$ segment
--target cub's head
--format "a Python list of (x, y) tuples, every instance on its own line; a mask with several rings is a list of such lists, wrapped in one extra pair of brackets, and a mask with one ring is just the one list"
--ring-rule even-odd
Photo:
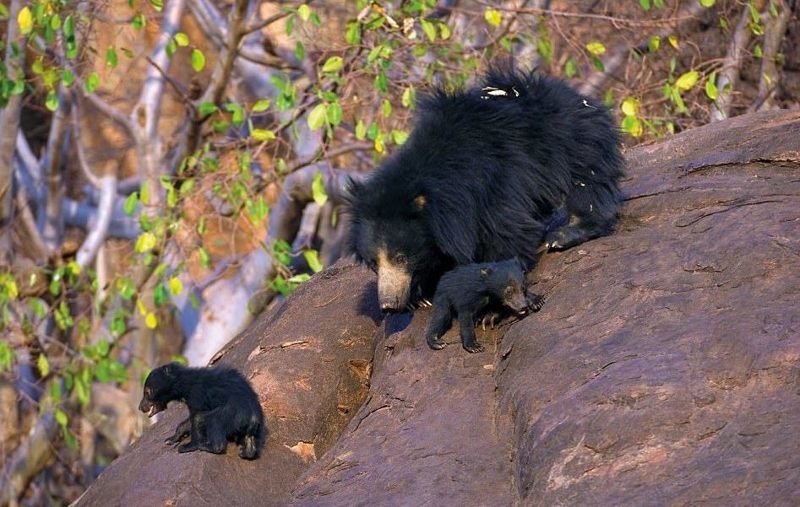
[(139, 405), (139, 410), (151, 417), (167, 408), (168, 402), (179, 398), (174, 388), (178, 373), (183, 367), (177, 363), (169, 363), (152, 370), (146, 379), (143, 392), (143, 397)]
[(385, 312), (404, 311), (409, 304), (421, 297), (429, 297), (439, 277), (449, 264), (449, 259), (437, 246), (425, 216), (427, 200), (424, 194), (417, 194), (412, 198), (395, 195), (391, 190), (376, 184), (351, 182), (349, 190), (351, 223), (350, 227), (349, 248), (358, 261), (372, 269), (378, 275), (378, 297), (381, 310)]
[(481, 268), (481, 276), (487, 283), (490, 287), (493, 295), (501, 301), (503, 305), (512, 310), (518, 314), (523, 314), (527, 312), (529, 304), (526, 296), (525, 285), (526, 281), (523, 266), (516, 258), (508, 260), (489, 264)]

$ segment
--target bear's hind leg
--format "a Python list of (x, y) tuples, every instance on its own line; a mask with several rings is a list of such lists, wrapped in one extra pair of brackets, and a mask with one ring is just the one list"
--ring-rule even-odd
[(566, 207), (569, 219), (568, 223), (547, 233), (545, 240), (545, 245), (548, 250), (564, 250), (584, 242), (610, 233), (615, 225), (620, 204), (619, 192), (615, 186), (610, 187), (604, 184), (576, 182), (573, 190), (567, 198)]

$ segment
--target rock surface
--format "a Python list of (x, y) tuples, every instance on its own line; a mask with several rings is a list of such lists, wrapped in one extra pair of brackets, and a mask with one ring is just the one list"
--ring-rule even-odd
[[(160, 444), (183, 414), (174, 408), (101, 476), (77, 505), (129, 505), (195, 504), (333, 506), (376, 505), (650, 505), (701, 503), (724, 505), (787, 505), (800, 503), (800, 291), (800, 112), (781, 111), (737, 117), (628, 151), (627, 205), (616, 233), (562, 253), (546, 254), (531, 277), (548, 299), (543, 309), (519, 322), (477, 335), (488, 351), (471, 355), (461, 349), (455, 329), (445, 336), (450, 345), (441, 351), (428, 350), (423, 337), (430, 311), (377, 321), (373, 277), (363, 268), (341, 265), (299, 290), (277, 314), (262, 317), (222, 355), (222, 361), (243, 367), (262, 397), (271, 434), (262, 459), (252, 463), (237, 459), (231, 447), (227, 456), (179, 455)], [(368, 394), (364, 383), (371, 367)]]

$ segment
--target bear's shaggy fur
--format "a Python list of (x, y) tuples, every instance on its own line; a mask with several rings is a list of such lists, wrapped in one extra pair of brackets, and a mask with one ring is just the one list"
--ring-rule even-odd
[[(486, 75), (480, 86), (452, 93), (439, 88), (421, 100), (414, 128), (407, 142), (364, 182), (351, 181), (349, 190), (351, 222), (350, 246), (358, 259), (377, 271), (379, 303), (383, 311), (399, 311), (422, 297), (430, 297), (441, 274), (457, 265), (519, 258), (530, 269), (536, 262), (537, 250), (544, 241), (548, 249), (564, 249), (612, 231), (622, 199), (617, 185), (623, 174), (623, 160), (619, 148), (619, 135), (610, 114), (601, 103), (581, 95), (561, 81), (532, 72), (527, 73), (495, 68)], [(567, 218), (552, 227), (553, 218), (565, 209)]]

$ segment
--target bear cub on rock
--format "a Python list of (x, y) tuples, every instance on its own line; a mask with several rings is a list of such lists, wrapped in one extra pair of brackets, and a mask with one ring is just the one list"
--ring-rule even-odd
[(177, 445), (188, 436), (190, 440), (177, 448), (182, 453), (198, 450), (221, 454), (226, 451), (228, 440), (240, 445), (239, 456), (244, 459), (255, 459), (259, 456), (266, 434), (262, 409), (256, 394), (244, 376), (233, 368), (221, 366), (206, 368), (185, 367), (177, 363), (170, 363), (153, 369), (146, 379), (143, 396), (138, 409), (150, 417), (164, 410), (170, 401), (183, 401), (189, 408), (189, 417), (178, 425), (173, 435), (166, 440), (166, 444)]
[(434, 296), (433, 305), (433, 315), (426, 334), (426, 340), (431, 349), (442, 349), (446, 343), (440, 339), (450, 327), (454, 316), (458, 320), (463, 348), (472, 353), (481, 352), (485, 349), (477, 342), (474, 329), (475, 320), (487, 311), (491, 312), (491, 322), (493, 326), (496, 317), (505, 315), (510, 310), (514, 315), (523, 316), (529, 311), (537, 311), (542, 307), (544, 300), (540, 295), (526, 293), (525, 276), (521, 263), (516, 259), (492, 263), (477, 263), (460, 266), (444, 274), (440, 280)]

